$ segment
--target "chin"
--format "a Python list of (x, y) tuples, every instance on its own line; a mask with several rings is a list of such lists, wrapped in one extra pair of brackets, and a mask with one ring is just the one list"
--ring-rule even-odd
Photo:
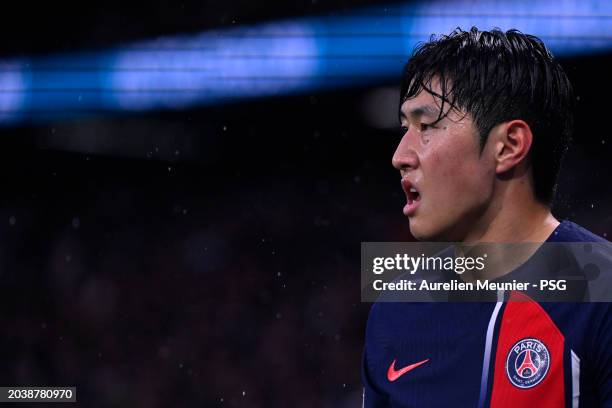
[(448, 230), (446, 234), (444, 229), (439, 226), (428, 224), (430, 223), (423, 222), (423, 220), (417, 220), (416, 217), (409, 220), (409, 227), (411, 235), (418, 241), (445, 242), (450, 242), (448, 234)]
[(434, 237), (435, 235), (430, 232), (425, 226), (418, 222), (414, 219), (409, 220), (409, 227), (411, 235), (418, 241), (435, 241)]

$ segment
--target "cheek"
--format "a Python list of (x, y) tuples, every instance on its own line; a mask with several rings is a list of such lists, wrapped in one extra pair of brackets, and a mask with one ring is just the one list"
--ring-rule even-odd
[(474, 152), (473, 147), (469, 145), (469, 148), (461, 148), (445, 151), (439, 150), (430, 154), (427, 161), (428, 169), (423, 169), (433, 177), (424, 177), (433, 183), (434, 194), (439, 198), (442, 196), (448, 197), (443, 202), (454, 204), (461, 202), (477, 200), (479, 196), (486, 194), (486, 181), (488, 172), (484, 164), (478, 154)]
[(465, 173), (470, 171), (471, 164), (461, 159), (459, 154), (448, 154), (445, 152), (432, 152), (428, 161), (427, 171), (435, 183), (437, 185), (441, 187), (441, 184), (452, 185), (462, 184), (464, 181), (462, 179)]

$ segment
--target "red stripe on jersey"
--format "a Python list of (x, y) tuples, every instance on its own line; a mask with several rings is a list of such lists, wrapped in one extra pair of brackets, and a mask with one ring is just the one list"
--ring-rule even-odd
[[(494, 377), (490, 408), (521, 407), (556, 408), (565, 407), (564, 372), (563, 358), (564, 354), (564, 337), (550, 317), (540, 305), (527, 296), (519, 292), (512, 292), (503, 314), (495, 358)], [(547, 364), (541, 363), (536, 352), (527, 350), (520, 352), (518, 347), (512, 350), (518, 344), (525, 339), (533, 339), (537, 341), (529, 344), (542, 343), (548, 352), (549, 360)], [(545, 375), (537, 382), (532, 370), (545, 370)], [(512, 383), (509, 377), (508, 371), (518, 379), (518, 386)], [(516, 377), (520, 372), (527, 380), (522, 377)], [(530, 385), (528, 381), (533, 381), (536, 385)]]

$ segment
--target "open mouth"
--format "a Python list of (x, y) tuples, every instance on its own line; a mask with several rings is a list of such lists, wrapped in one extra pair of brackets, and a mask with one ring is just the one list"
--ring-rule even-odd
[(406, 195), (407, 199), (407, 204), (404, 206), (403, 213), (407, 216), (415, 215), (414, 214), (421, 200), (421, 195), (417, 188), (407, 179), (403, 178), (401, 181), (402, 187)]
[(408, 191), (406, 193), (409, 206), (415, 202), (420, 200), (420, 194), (414, 187), (410, 187)]

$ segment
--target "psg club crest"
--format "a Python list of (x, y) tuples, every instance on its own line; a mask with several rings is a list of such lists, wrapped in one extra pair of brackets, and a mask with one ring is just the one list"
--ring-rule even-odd
[(518, 388), (525, 389), (531, 388), (539, 384), (545, 377), (550, 366), (550, 357), (549, 352), (545, 345), (539, 340), (532, 338), (527, 338), (519, 341), (511, 348), (508, 354), (506, 365), (506, 373), (511, 383)]

